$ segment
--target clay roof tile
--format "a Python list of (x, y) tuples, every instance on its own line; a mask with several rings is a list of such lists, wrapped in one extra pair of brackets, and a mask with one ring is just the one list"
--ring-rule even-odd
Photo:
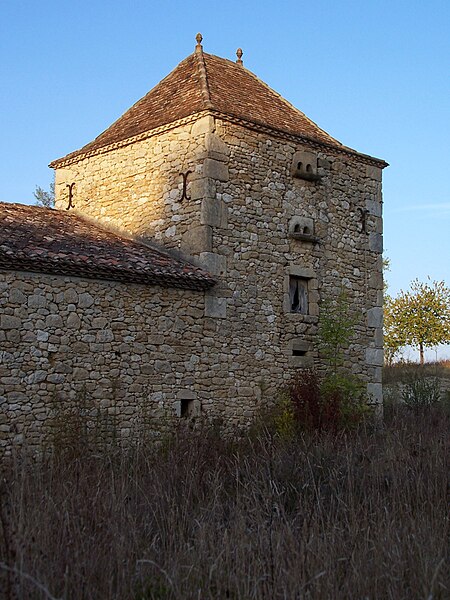
[(210, 110), (295, 135), (302, 136), (334, 146), (343, 147), (340, 143), (320, 128), (292, 105), (240, 64), (204, 52), (195, 52), (182, 61), (174, 70), (100, 135), (82, 148), (50, 164), (58, 167), (58, 163), (125, 140), (206, 110)]
[(0, 270), (18, 270), (134, 283), (191, 289), (206, 289), (214, 285), (215, 281), (208, 273), (186, 261), (174, 257), (162, 250), (103, 229), (78, 215), (40, 207), (0, 202)]

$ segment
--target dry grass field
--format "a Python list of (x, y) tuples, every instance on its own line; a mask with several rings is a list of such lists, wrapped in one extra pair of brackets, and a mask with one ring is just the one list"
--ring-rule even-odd
[(450, 597), (448, 562), (448, 497), (449, 417), (438, 406), (418, 413), (401, 406), (391, 409), (383, 426), (364, 425), (349, 433), (299, 433), (284, 439), (264, 427), (240, 441), (224, 440), (215, 430), (181, 430), (158, 449), (141, 444), (126, 450), (115, 447), (103, 448), (87, 439), (36, 461), (23, 453), (2, 466), (0, 494), (0, 593), (2, 599), (125, 600), (280, 599), (442, 599)]

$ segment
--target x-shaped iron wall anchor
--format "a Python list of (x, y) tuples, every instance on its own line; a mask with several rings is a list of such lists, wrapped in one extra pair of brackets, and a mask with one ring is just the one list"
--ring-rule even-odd
[(369, 212), (367, 209), (364, 209), (358, 206), (358, 210), (361, 214), (361, 232), (366, 233), (368, 233), (367, 228), (367, 219)]
[(73, 183), (69, 184), (66, 185), (66, 186), (69, 190), (69, 202), (67, 207), (66, 210), (68, 210), (71, 208), (75, 208), (74, 204), (73, 203), (73, 188), (75, 185), (74, 181)]
[(180, 174), (183, 178), (183, 186), (182, 195), (180, 201), (181, 202), (185, 199), (189, 201), (191, 198), (187, 196), (187, 181), (188, 175), (192, 173), (193, 172), (189, 170), (184, 174), (185, 173), (180, 173)]

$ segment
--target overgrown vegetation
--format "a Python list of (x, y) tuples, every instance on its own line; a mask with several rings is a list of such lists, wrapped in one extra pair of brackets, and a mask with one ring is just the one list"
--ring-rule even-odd
[(112, 445), (108, 451), (80, 446), (32, 460), (25, 452), (2, 465), (0, 513), (0, 589), (5, 600), (56, 598), (76, 600), (104, 599), (179, 600), (218, 598), (244, 599), (349, 598), (444, 599), (450, 592), (447, 558), (448, 514), (447, 497), (449, 444), (448, 417), (431, 409), (420, 415), (397, 409), (383, 429), (360, 428), (350, 433), (298, 432), (287, 440), (266, 429), (239, 442), (221, 439), (215, 431), (180, 431), (158, 449), (143, 444), (124, 450)]
[(345, 367), (345, 351), (349, 348), (358, 319), (357, 315), (351, 312), (349, 299), (346, 291), (342, 290), (336, 298), (324, 301), (321, 306), (321, 319), (319, 331), (319, 340), (321, 357), (325, 366), (325, 372), (320, 375), (313, 370), (307, 369), (299, 372), (292, 380), (275, 415), (275, 421), (279, 431), (286, 435), (295, 430), (337, 431), (350, 429), (359, 424), (368, 411), (365, 384)]
[(442, 361), (437, 363), (426, 363), (422, 365), (411, 362), (401, 362), (385, 367), (383, 373), (385, 410), (389, 411), (393, 405), (401, 404), (417, 413), (422, 413), (432, 407), (439, 407), (444, 411), (450, 413), (450, 361)]
[(299, 431), (331, 432), (348, 431), (358, 426), (369, 412), (364, 386), (357, 378), (347, 374), (338, 374), (321, 377), (313, 370), (306, 369), (300, 372), (293, 380), (272, 413), (276, 433), (287, 438), (294, 435)]

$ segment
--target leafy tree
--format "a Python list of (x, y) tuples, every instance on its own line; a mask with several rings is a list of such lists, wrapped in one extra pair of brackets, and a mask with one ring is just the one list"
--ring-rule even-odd
[(443, 281), (434, 281), (427, 283), (420, 282), (416, 279), (412, 282), (410, 291), (401, 291), (396, 298), (386, 297), (385, 302), (384, 327), (385, 345), (388, 352), (394, 353), (404, 346), (409, 345), (420, 350), (420, 363), (424, 364), (424, 348), (450, 343), (450, 290)]
[(33, 194), (36, 200), (35, 204), (44, 207), (49, 208), (53, 208), (55, 204), (55, 186), (53, 182), (50, 185), (49, 191), (45, 191), (42, 187), (37, 186)]

